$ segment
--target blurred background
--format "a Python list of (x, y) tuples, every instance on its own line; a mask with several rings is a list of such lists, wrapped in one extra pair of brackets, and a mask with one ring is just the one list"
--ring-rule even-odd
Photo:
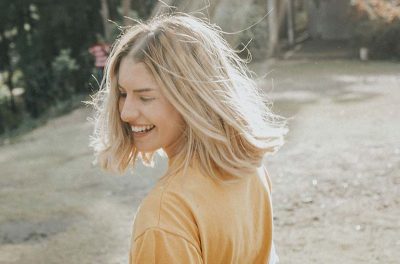
[(276, 247), (282, 263), (397, 263), (400, 258), (400, 63), (400, 0), (221, 0), (199, 1), (113, 0), (62, 1), (56, 0), (0, 0), (0, 263), (127, 263), (131, 226), (138, 204), (166, 168), (166, 160), (157, 156), (154, 169), (139, 166), (122, 177), (105, 173), (92, 165), (93, 157), (88, 145), (92, 127), (88, 119), (93, 112), (81, 102), (98, 90), (103, 68), (113, 42), (120, 33), (120, 29), (169, 10), (181, 11), (208, 18), (225, 32), (224, 36), (241, 57), (251, 59), (249, 66), (258, 76), (257, 82), (273, 102), (273, 111), (288, 118), (290, 131), (284, 147), (275, 155), (266, 157), (265, 163), (272, 177)]

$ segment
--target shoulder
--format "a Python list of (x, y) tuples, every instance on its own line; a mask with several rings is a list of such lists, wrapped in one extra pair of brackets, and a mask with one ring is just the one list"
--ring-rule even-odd
[(135, 217), (132, 237), (135, 241), (137, 239), (150, 230), (162, 230), (170, 235), (175, 235), (191, 241), (197, 241), (198, 230), (197, 229), (196, 220), (193, 215), (193, 204), (192, 199), (184, 187), (186, 181), (183, 177), (175, 176), (167, 180), (158, 183), (149, 193), (142, 202), (138, 209)]

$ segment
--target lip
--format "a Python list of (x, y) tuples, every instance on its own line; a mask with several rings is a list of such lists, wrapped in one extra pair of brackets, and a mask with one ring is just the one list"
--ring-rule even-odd
[(155, 126), (151, 129), (151, 130), (145, 133), (140, 132), (136, 132), (132, 131), (134, 138), (140, 138), (148, 136), (150, 134), (152, 134), (150, 133), (154, 130)]
[(133, 131), (133, 127), (143, 127), (154, 126), (155, 128), (155, 125), (129, 125), (131, 126), (131, 130)]

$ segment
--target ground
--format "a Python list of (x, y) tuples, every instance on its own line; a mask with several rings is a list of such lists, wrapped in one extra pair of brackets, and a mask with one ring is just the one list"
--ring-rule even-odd
[[(259, 83), (269, 97), (274, 100), (273, 111), (289, 118), (289, 133), (284, 147), (274, 155), (265, 158), (272, 180), (276, 247), (282, 263), (397, 263), (400, 258), (400, 110), (400, 65), (388, 62), (326, 61), (295, 61), (253, 65), (256, 72), (267, 75)], [(141, 200), (165, 169), (167, 160), (157, 158), (155, 169), (138, 166), (134, 175), (118, 176), (101, 172), (92, 162), (93, 158), (88, 143), (91, 126), (87, 119), (91, 110), (83, 107), (67, 115), (50, 121), (45, 125), (0, 147), (0, 264), (29, 263), (127, 263), (131, 226), (136, 208)]]

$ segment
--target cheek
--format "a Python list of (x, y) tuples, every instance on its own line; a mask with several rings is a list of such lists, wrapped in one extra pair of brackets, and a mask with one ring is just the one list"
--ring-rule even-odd
[(185, 125), (185, 123), (183, 119), (179, 114), (175, 113), (174, 117), (172, 122), (170, 122), (171, 132), (172, 132), (170, 136), (175, 138), (180, 136), (183, 132)]
[(157, 117), (159, 124), (163, 124), (162, 125), (163, 134), (170, 140), (176, 139), (177, 137), (181, 135), (183, 130), (185, 126), (185, 122), (180, 114), (170, 103), (165, 100), (166, 101), (161, 101), (160, 107), (155, 111), (159, 114)]
[(181, 134), (181, 131), (184, 124), (184, 122), (181, 116), (174, 109), (171, 111), (164, 111), (162, 115), (158, 115), (157, 117), (158, 125), (159, 128), (162, 133), (163, 137), (169, 140), (176, 139), (178, 135), (176, 134)]

